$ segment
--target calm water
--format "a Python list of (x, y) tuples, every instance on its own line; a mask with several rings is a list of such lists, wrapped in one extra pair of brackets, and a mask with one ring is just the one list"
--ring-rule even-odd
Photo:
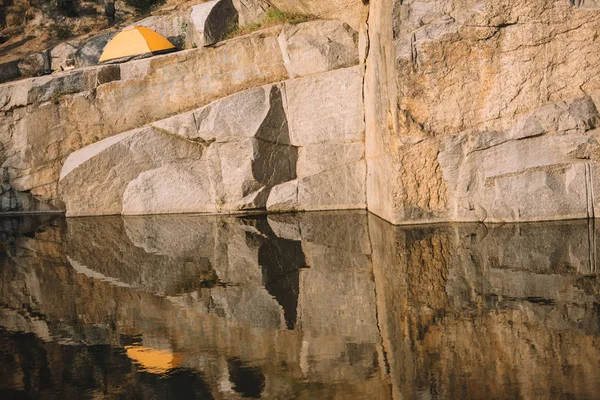
[(600, 227), (588, 221), (492, 226), (476, 224), (397, 228), (364, 213), (346, 212), (237, 218), (185, 216), (77, 218), (28, 217), (0, 219), (0, 398), (121, 399), (239, 399), (243, 398), (304, 399), (398, 399), (535, 398), (546, 399), (599, 398), (600, 390)]

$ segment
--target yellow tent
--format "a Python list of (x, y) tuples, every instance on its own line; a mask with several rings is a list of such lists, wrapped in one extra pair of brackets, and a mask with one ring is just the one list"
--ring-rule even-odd
[(101, 62), (151, 53), (159, 53), (176, 49), (174, 45), (161, 35), (151, 29), (140, 26), (135, 27), (121, 31), (111, 39), (105, 47), (103, 52), (99, 60)]

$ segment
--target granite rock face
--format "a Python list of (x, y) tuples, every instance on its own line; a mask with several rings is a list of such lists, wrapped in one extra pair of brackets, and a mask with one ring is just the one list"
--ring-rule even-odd
[[(393, 223), (428, 222), (449, 220), (472, 221), (524, 221), (588, 217), (594, 215), (597, 161), (593, 158), (598, 124), (598, 92), (600, 88), (599, 42), (594, 33), (600, 28), (600, 12), (595, 5), (565, 1), (536, 1), (520, 4), (507, 1), (407, 1), (375, 0), (370, 3), (369, 26), (370, 43), (365, 81), (365, 104), (367, 120), (366, 153), (369, 175), (367, 183), (368, 208)], [(580, 37), (590, 37), (582, 43)]]
[[(72, 153), (66, 160), (61, 172), (60, 197), (66, 206), (67, 215), (149, 214), (195, 212), (217, 213), (268, 208), (275, 211), (291, 210), (364, 208), (365, 164), (363, 160), (363, 144), (364, 128), (359, 97), (362, 79), (360, 67), (352, 67), (310, 77), (252, 89), (218, 100), (202, 108), (153, 123), (151, 127), (116, 135)], [(307, 102), (305, 96), (316, 96), (323, 101)], [(296, 192), (288, 195), (289, 187), (297, 188)], [(329, 108), (319, 106), (326, 103)]]
[(364, 116), (361, 102), (354, 99), (361, 97), (362, 85), (362, 67), (353, 67), (311, 77), (289, 81), (286, 85), (286, 96), (288, 103), (290, 131), (293, 145), (298, 146), (297, 179), (282, 184), (274, 188), (268, 200), (267, 209), (273, 211), (280, 211), (365, 208), (365, 186), (366, 166), (364, 160)]
[(338, 21), (315, 21), (308, 24), (291, 25), (287, 23), (283, 28), (279, 40), (286, 67), (291, 78), (306, 76), (318, 72), (325, 72), (335, 69), (353, 66), (358, 64), (357, 32), (345, 23)]
[(40, 200), (45, 201), (58, 208), (63, 208), (57, 196), (57, 184), (62, 164), (68, 155), (74, 151), (119, 133), (128, 131), (158, 120), (205, 105), (214, 100), (247, 88), (286, 79), (287, 74), (277, 40), (280, 29), (271, 29), (229, 41), (216, 48), (195, 49), (116, 65), (92, 67), (0, 85), (0, 107), (3, 113), (0, 117), (0, 159), (3, 167), (8, 169), (12, 187), (16, 190), (29, 192)]
[[(66, 159), (73, 152), (119, 134), (153, 123), (154, 134), (174, 133), (205, 147), (200, 165), (193, 159), (194, 168), (182, 161), (179, 167), (169, 161), (134, 168), (135, 176), (123, 178), (128, 183), (133, 180), (130, 190), (119, 189), (118, 204), (107, 201), (94, 212), (87, 206), (73, 206), (73, 213), (124, 213), (204, 211), (210, 212), (265, 208), (270, 188), (279, 184), (336, 169), (335, 177), (323, 175), (324, 183), (343, 178), (349, 186), (339, 190), (343, 194), (360, 187), (354, 184), (365, 168), (349, 164), (363, 162), (360, 152), (364, 129), (361, 95), (362, 74), (357, 65), (357, 34), (344, 23), (333, 21), (312, 21), (292, 27), (274, 27), (227, 41), (212, 48), (195, 49), (116, 65), (97, 66), (0, 86), (0, 107), (4, 113), (0, 118), (0, 161), (9, 174), (11, 187), (18, 191), (26, 192), (60, 210), (66, 205), (58, 194), (58, 181)], [(179, 177), (179, 189), (197, 180), (194, 191), (169, 197), (175, 186), (161, 187), (161, 183), (174, 169), (188, 168)], [(162, 15), (160, 20), (151, 18), (145, 21), (150, 25), (164, 22), (164, 29), (177, 33), (177, 17), (169, 21)], [(364, 207), (363, 190), (358, 191), (342, 203)], [(229, 189), (218, 189), (207, 179), (209, 175), (229, 185)], [(300, 62), (307, 65), (300, 71), (294, 70), (293, 75), (302, 75), (303, 79), (285, 81)], [(65, 50), (56, 53), (57, 63), (76, 56)], [(333, 188), (322, 199), (328, 199), (329, 207), (337, 208)], [(293, 64), (286, 65), (280, 44), (283, 39), (287, 46), (285, 57)], [(318, 144), (325, 144), (335, 157), (329, 157)], [(210, 106), (185, 113), (217, 99), (222, 99)], [(260, 85), (284, 81), (267, 89)], [(189, 204), (194, 197), (200, 199), (194, 207)], [(268, 103), (277, 96), (279, 105)], [(235, 176), (237, 170), (246, 172)]]
[(233, 4), (238, 12), (238, 18), (240, 26), (249, 25), (249, 24), (258, 23), (265, 14), (267, 10), (271, 8), (270, 3), (266, 0), (233, 0)]

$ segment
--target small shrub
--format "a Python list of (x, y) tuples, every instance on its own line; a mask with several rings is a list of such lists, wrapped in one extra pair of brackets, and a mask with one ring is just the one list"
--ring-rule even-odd
[(225, 39), (227, 39), (243, 35), (262, 29), (281, 24), (288, 23), (294, 25), (316, 19), (314, 15), (295, 13), (287, 13), (271, 7), (265, 14), (259, 22), (247, 25), (241, 27), (237, 26), (229, 32)]
[(68, 17), (74, 17), (78, 16), (79, 12), (79, 0), (56, 0), (57, 7), (60, 13)]
[(187, 25), (188, 25), (187, 21), (183, 21), (181, 24), (180, 28), (181, 30), (181, 35), (186, 35), (187, 29)]

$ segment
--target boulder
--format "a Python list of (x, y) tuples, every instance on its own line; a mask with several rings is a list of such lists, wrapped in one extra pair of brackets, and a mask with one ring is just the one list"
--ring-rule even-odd
[(83, 42), (75, 53), (74, 58), (75, 67), (78, 68), (93, 65), (97, 65), (104, 49), (109, 40), (117, 33), (111, 32), (92, 37)]
[(50, 51), (51, 65), (51, 70), (58, 71), (63, 69), (66, 67), (71, 66), (75, 64), (75, 54), (78, 49), (73, 43), (65, 42), (60, 44), (55, 47)]
[(170, 134), (178, 135), (190, 140), (208, 144), (213, 142), (222, 143), (250, 138), (255, 138), (274, 143), (287, 145), (291, 143), (286, 113), (284, 109), (282, 85), (276, 84), (246, 90), (219, 100), (197, 110), (153, 123), (153, 127)]
[(139, 130), (123, 133), (96, 143), (71, 154), (63, 166), (59, 183), (59, 188), (68, 216), (121, 214), (123, 210), (123, 195), (131, 181), (141, 173), (183, 159), (190, 163), (201, 158), (204, 149), (200, 145), (174, 137), (158, 133), (151, 128), (144, 128)]
[(145, 171), (129, 183), (123, 195), (123, 214), (128, 215), (197, 212), (215, 213), (257, 209), (264, 208), (270, 187), (280, 182), (289, 180), (294, 174), (290, 169), (289, 160), (293, 155), (294, 149), (288, 146), (266, 144), (261, 141), (251, 139), (243, 142), (219, 143), (210, 145), (204, 158), (198, 162), (183, 161), (173, 163)]
[(296, 25), (286, 24), (279, 37), (279, 42), (284, 58), (285, 64), (289, 74), (293, 78), (353, 66), (359, 64), (358, 53), (358, 33), (345, 23), (340, 21), (313, 21)]
[[(225, 212), (264, 208), (271, 187), (296, 177), (297, 148), (290, 145), (286, 116), (283, 110), (282, 94), (277, 84), (244, 92), (225, 98), (193, 112), (180, 115), (155, 123), (152, 127), (125, 133), (104, 140), (71, 154), (64, 164), (61, 174), (60, 189), (61, 197), (66, 205), (68, 215), (184, 213), (182, 212)], [(82, 182), (96, 182), (87, 185)]]
[(46, 71), (50, 69), (47, 54), (44, 52), (40, 52), (38, 53), (34, 53), (25, 57), (18, 63), (18, 67), (22, 76), (34, 76), (39, 75)]
[(212, 0), (192, 7), (190, 15), (187, 23), (186, 44), (187, 48), (209, 46), (223, 39), (238, 23), (238, 13), (231, 0)]

